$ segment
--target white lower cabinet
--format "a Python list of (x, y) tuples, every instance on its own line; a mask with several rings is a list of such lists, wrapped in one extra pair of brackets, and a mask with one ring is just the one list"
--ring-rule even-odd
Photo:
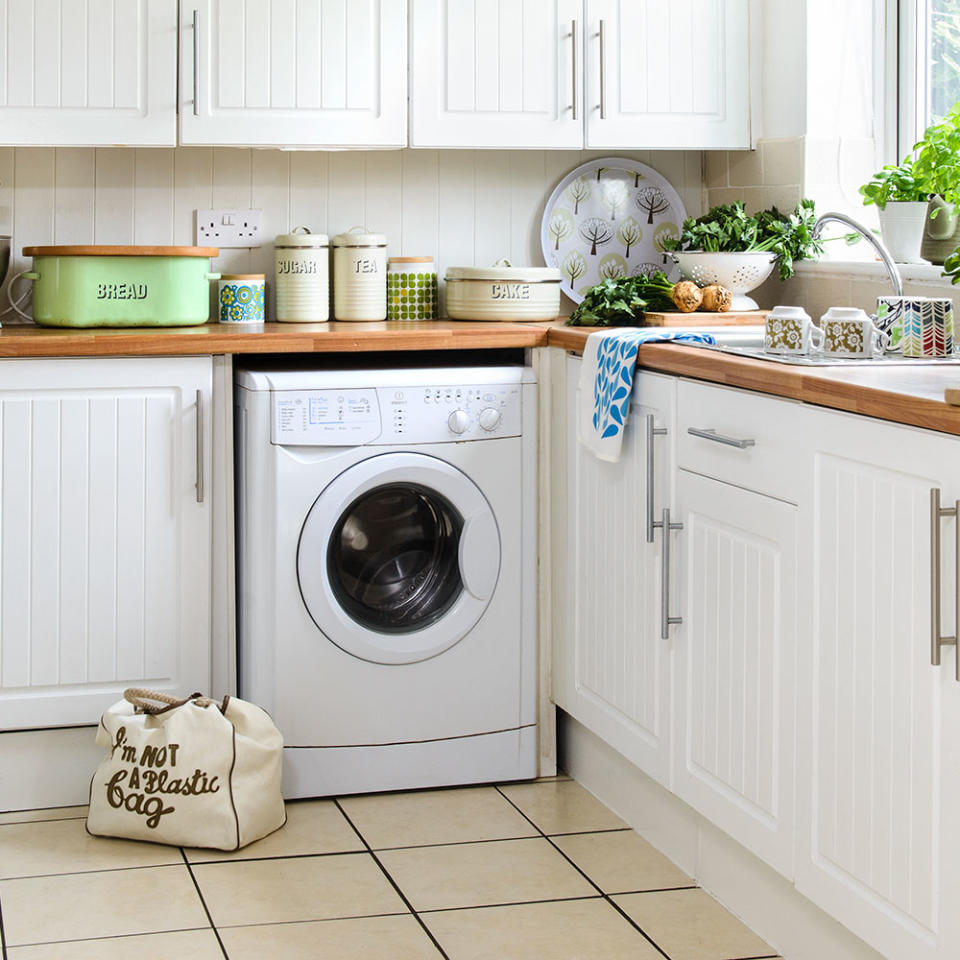
[[(934, 576), (939, 571), (940, 635), (955, 637), (960, 543), (955, 515), (932, 516), (931, 491), (939, 491), (942, 507), (952, 511), (960, 498), (960, 438), (726, 388), (640, 373), (620, 463), (599, 463), (576, 440), (576, 389), (580, 360), (567, 360), (565, 577), (570, 593), (562, 618), (554, 618), (554, 695), (558, 705), (766, 863), (793, 881), (798, 891), (890, 960), (954, 960), (960, 953), (960, 729), (960, 685), (955, 647), (947, 643), (934, 666)], [(657, 440), (655, 508), (673, 507), (669, 596), (670, 640), (660, 639), (662, 539), (646, 544), (646, 411), (671, 431)]]
[[(568, 627), (553, 671), (556, 703), (589, 727), (657, 781), (667, 785), (670, 770), (669, 643), (661, 638), (660, 601), (661, 540), (658, 532), (653, 543), (647, 543), (647, 458), (651, 455), (654, 474), (653, 519), (661, 521), (663, 508), (672, 502), (671, 477), (675, 380), (668, 377), (642, 373), (638, 375), (620, 462), (602, 463), (576, 441), (576, 386), (581, 360), (567, 358), (567, 412), (570, 434), (567, 449), (568, 524), (565, 551), (569, 589), (564, 620)], [(654, 429), (670, 431), (653, 435), (653, 450), (648, 449), (647, 417), (651, 415)]]
[(147, 686), (177, 694), (209, 688), (211, 656), (211, 592), (210, 429), (212, 359), (206, 358), (8, 360), (0, 362), (0, 715), (0, 731), (96, 723), (102, 710), (120, 697), (125, 686)]
[(795, 505), (680, 469), (677, 482), (677, 518), (684, 526), (676, 534), (678, 594), (682, 622), (674, 628), (675, 681), (672, 713), (675, 739), (673, 789), (684, 800), (784, 875), (792, 876), (794, 848), (794, 720), (796, 673), (797, 511)]
[(937, 561), (941, 572), (941, 634), (954, 636), (957, 593), (956, 518), (931, 518), (931, 490), (940, 490), (944, 507), (954, 507), (960, 495), (960, 438), (844, 415), (818, 412), (818, 441), (809, 461), (814, 483), (812, 500), (802, 505), (802, 525), (810, 538), (812, 629), (802, 646), (800, 790), (804, 827), (796, 884), (804, 893), (891, 960), (944, 960), (960, 956), (960, 863), (956, 854), (960, 849), (960, 693), (954, 649), (944, 648), (940, 667), (931, 663), (933, 544), (934, 526), (942, 539)]

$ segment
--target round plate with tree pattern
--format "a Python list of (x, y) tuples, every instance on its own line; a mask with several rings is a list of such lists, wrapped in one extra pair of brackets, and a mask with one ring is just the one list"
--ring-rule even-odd
[(562, 291), (578, 304), (588, 289), (604, 279), (647, 274), (660, 270), (677, 279), (679, 270), (664, 254), (661, 243), (665, 236), (678, 236), (686, 213), (678, 193), (663, 176), (645, 164), (627, 158), (598, 158), (576, 167), (559, 182), (548, 200), (541, 225), (541, 245), (546, 265), (559, 267), (563, 275)]

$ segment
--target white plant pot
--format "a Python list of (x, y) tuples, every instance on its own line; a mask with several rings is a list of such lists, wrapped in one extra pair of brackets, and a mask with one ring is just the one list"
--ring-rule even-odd
[(883, 242), (896, 263), (923, 263), (920, 250), (927, 221), (927, 211), (928, 205), (926, 201), (911, 202), (901, 201), (893, 201), (887, 203), (885, 208), (878, 210)]

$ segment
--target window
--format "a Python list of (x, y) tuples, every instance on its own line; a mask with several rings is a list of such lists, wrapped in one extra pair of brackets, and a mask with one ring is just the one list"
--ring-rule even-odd
[(897, 157), (901, 160), (920, 137), (927, 126), (940, 120), (960, 97), (960, 0), (899, 0), (898, 101)]

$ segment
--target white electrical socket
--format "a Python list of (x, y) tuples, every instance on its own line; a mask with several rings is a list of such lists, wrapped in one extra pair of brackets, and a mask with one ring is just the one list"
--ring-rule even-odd
[(197, 209), (196, 213), (195, 230), (195, 243), (199, 246), (215, 246), (223, 248), (246, 248), (259, 247), (261, 243), (260, 233), (262, 210), (256, 209)]

